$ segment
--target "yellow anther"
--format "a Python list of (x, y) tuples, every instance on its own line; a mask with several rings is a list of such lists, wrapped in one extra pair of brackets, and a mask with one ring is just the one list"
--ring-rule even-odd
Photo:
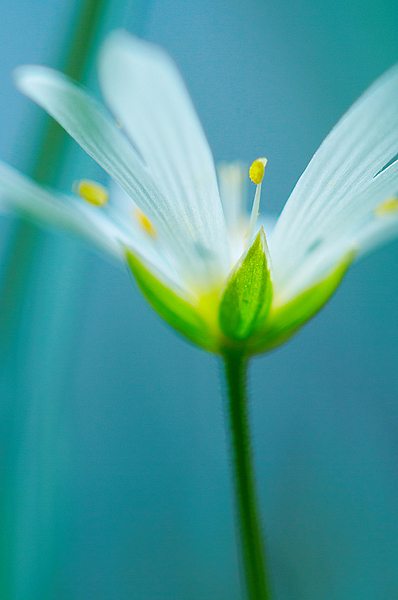
[(398, 212), (398, 198), (395, 196), (391, 196), (380, 204), (375, 208), (374, 213), (376, 217), (385, 217)]
[(157, 237), (156, 231), (152, 223), (144, 213), (136, 206), (134, 209), (134, 217), (136, 221), (142, 230), (148, 235), (153, 238)]
[(259, 158), (254, 161), (250, 167), (249, 172), (249, 176), (252, 181), (257, 185), (261, 183), (264, 175), (265, 167), (267, 162), (267, 158)]
[(103, 206), (107, 203), (108, 199), (108, 193), (106, 189), (101, 185), (95, 182), (87, 180), (83, 180), (78, 183), (77, 191), (78, 195), (85, 199), (88, 202), (96, 206)]

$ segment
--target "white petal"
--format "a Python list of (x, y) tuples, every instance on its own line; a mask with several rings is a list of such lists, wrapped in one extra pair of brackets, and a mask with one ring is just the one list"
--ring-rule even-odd
[(368, 219), (361, 222), (354, 231), (350, 231), (345, 237), (338, 238), (335, 243), (321, 246), (318, 251), (314, 253), (310, 260), (303, 262), (288, 282), (281, 286), (279, 281), (274, 286), (275, 304), (283, 304), (320, 281), (338, 264), (349, 251), (355, 251), (354, 263), (358, 261), (379, 247), (398, 237), (398, 214), (392, 214), (381, 217), (377, 217), (368, 214)]
[(238, 161), (228, 163), (223, 161), (217, 165), (217, 173), (219, 184), (220, 195), (226, 222), (232, 262), (234, 264), (238, 261), (245, 249), (247, 241), (245, 237), (248, 230), (249, 220), (249, 216), (247, 208), (247, 191), (248, 169), (247, 165)]
[(92, 157), (124, 188), (155, 225), (160, 237), (167, 240), (168, 246), (172, 249), (175, 263), (180, 264), (189, 273), (193, 273), (195, 262), (199, 257), (203, 272), (207, 269), (208, 254), (213, 260), (213, 266), (218, 270), (218, 256), (213, 252), (214, 248), (208, 248), (200, 236), (175, 205), (158, 188), (147, 168), (141, 161), (128, 141), (118, 129), (106, 111), (80, 87), (64, 75), (44, 67), (33, 67), (25, 66), (16, 70), (16, 79), (19, 89), (39, 104), (62, 125), (65, 129), (82, 147)]
[(219, 183), (220, 195), (228, 229), (233, 230), (238, 229), (241, 223), (242, 217), (248, 220), (247, 198), (248, 166), (240, 161), (236, 161), (231, 163), (223, 162), (217, 163), (217, 172)]
[(5, 163), (0, 162), (0, 199), (2, 212), (8, 208), (36, 221), (40, 225), (46, 225), (70, 232), (99, 249), (106, 255), (116, 260), (121, 264), (125, 264), (125, 247), (129, 248), (144, 259), (151, 267), (161, 272), (175, 289), (182, 285), (181, 281), (161, 251), (134, 223), (131, 217), (123, 223), (119, 219), (119, 211), (113, 210), (112, 205), (114, 201), (117, 205), (120, 200), (118, 196), (124, 192), (115, 186), (111, 190), (111, 194), (109, 210), (93, 207), (77, 197), (71, 196), (64, 196), (53, 193), (17, 171)]
[[(300, 254), (295, 268), (288, 277), (281, 275), (279, 268), (275, 278), (275, 287), (279, 295), (287, 299), (318, 282), (347, 251), (354, 249), (357, 253), (356, 260), (360, 259), (371, 250), (383, 244), (383, 233), (385, 237), (385, 243), (394, 237), (393, 215), (384, 218), (376, 219), (373, 209), (397, 192), (398, 188), (398, 163), (394, 163), (372, 180), (357, 202), (353, 202), (331, 223), (328, 233), (315, 239), (302, 255)], [(274, 257), (273, 247), (271, 242), (271, 253)]]
[(294, 189), (277, 223), (271, 243), (275, 269), (281, 285), (291, 277), (300, 267), (313, 246), (329, 245), (334, 246), (338, 238), (346, 238), (350, 231), (354, 232), (369, 212), (388, 196), (387, 189), (395, 190), (398, 182), (395, 159), (398, 153), (398, 67), (396, 66), (378, 79), (351, 108), (330, 133), (316, 153)]
[(120, 232), (119, 239), (134, 252), (140, 255), (150, 267), (163, 274), (163, 277), (176, 289), (180, 289), (184, 287), (184, 283), (180, 275), (173, 266), (172, 256), (170, 256), (169, 249), (162, 244), (161, 240), (157, 237), (152, 237), (140, 226), (135, 214), (137, 207), (130, 197), (118, 184), (111, 181), (109, 197), (109, 201), (105, 208), (105, 212), (109, 220), (114, 223)]
[(344, 239), (335, 244), (324, 247), (319, 252), (315, 253), (311, 260), (303, 263), (297, 271), (293, 273), (290, 278), (281, 284), (276, 275), (275, 268), (273, 271), (273, 285), (274, 295), (273, 302), (275, 306), (283, 305), (313, 286), (322, 281), (328, 273), (342, 261), (346, 254), (351, 250), (355, 251), (358, 248), (350, 240)]
[(123, 128), (139, 150), (159, 186), (170, 199), (188, 228), (193, 228), (198, 243), (208, 251), (220, 254), (226, 261), (228, 256), (225, 222), (219, 196), (213, 158), (204, 133), (183, 81), (173, 61), (162, 49), (122, 32), (114, 32), (106, 41), (100, 57), (99, 76), (104, 97)]
[(23, 175), (5, 163), (0, 162), (0, 200), (4, 206), (35, 220), (40, 224), (49, 225), (69, 231), (101, 249), (106, 254), (110, 255), (118, 260), (123, 260), (122, 250), (118, 238), (118, 232), (110, 222), (103, 218), (102, 214), (80, 204), (77, 198), (65, 197), (54, 194)]
[(161, 214), (164, 200), (150, 177), (133, 150), (104, 109), (81, 88), (63, 74), (49, 68), (36, 66), (24, 66), (15, 70), (16, 85), (24, 93), (44, 108), (82, 147), (90, 155), (127, 191), (142, 208), (152, 215), (157, 204)]

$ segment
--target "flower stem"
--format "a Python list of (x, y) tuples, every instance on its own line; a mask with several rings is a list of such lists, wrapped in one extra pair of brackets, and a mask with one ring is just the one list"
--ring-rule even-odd
[(240, 353), (225, 353), (223, 357), (227, 384), (228, 411), (231, 449), (234, 473), (235, 498), (240, 539), (242, 560), (247, 590), (247, 596), (249, 600), (271, 600), (265, 565), (265, 557), (261, 534), (261, 527), (256, 495), (252, 457), (247, 400), (246, 382), (248, 359)]

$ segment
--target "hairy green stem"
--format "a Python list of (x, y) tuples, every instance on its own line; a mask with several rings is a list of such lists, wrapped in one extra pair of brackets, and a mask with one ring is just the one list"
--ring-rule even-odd
[(247, 402), (246, 378), (247, 374), (248, 359), (239, 353), (229, 353), (224, 355), (225, 374), (227, 383), (228, 415), (229, 419), (230, 439), (234, 473), (235, 497), (241, 548), (241, 555), (246, 583), (248, 600), (271, 600), (265, 564), (265, 556), (261, 533), (261, 527), (256, 495), (252, 457), (250, 431)]

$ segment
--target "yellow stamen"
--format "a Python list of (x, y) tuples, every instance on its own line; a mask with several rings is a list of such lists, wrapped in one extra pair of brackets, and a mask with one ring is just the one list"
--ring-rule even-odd
[(395, 196), (391, 196), (376, 207), (374, 211), (375, 216), (380, 218), (385, 217), (398, 212), (398, 198)]
[(134, 209), (134, 217), (136, 221), (142, 230), (152, 238), (156, 238), (157, 234), (155, 229), (152, 223), (144, 213), (136, 206)]
[(259, 158), (254, 161), (250, 167), (249, 172), (249, 176), (252, 181), (257, 185), (261, 183), (264, 176), (265, 166), (267, 162), (267, 159), (263, 157), (264, 158)]
[(101, 185), (93, 181), (85, 180), (81, 180), (78, 185), (77, 190), (78, 195), (85, 199), (88, 202), (96, 206), (103, 206), (107, 203), (108, 199), (108, 193), (106, 189)]
[(249, 176), (252, 181), (257, 185), (256, 190), (252, 208), (248, 230), (246, 236), (247, 244), (250, 244), (254, 235), (258, 214), (259, 216), (259, 210), (261, 191), (263, 177), (264, 175), (265, 167), (267, 163), (267, 159), (263, 157), (254, 161), (251, 166), (249, 170)]

